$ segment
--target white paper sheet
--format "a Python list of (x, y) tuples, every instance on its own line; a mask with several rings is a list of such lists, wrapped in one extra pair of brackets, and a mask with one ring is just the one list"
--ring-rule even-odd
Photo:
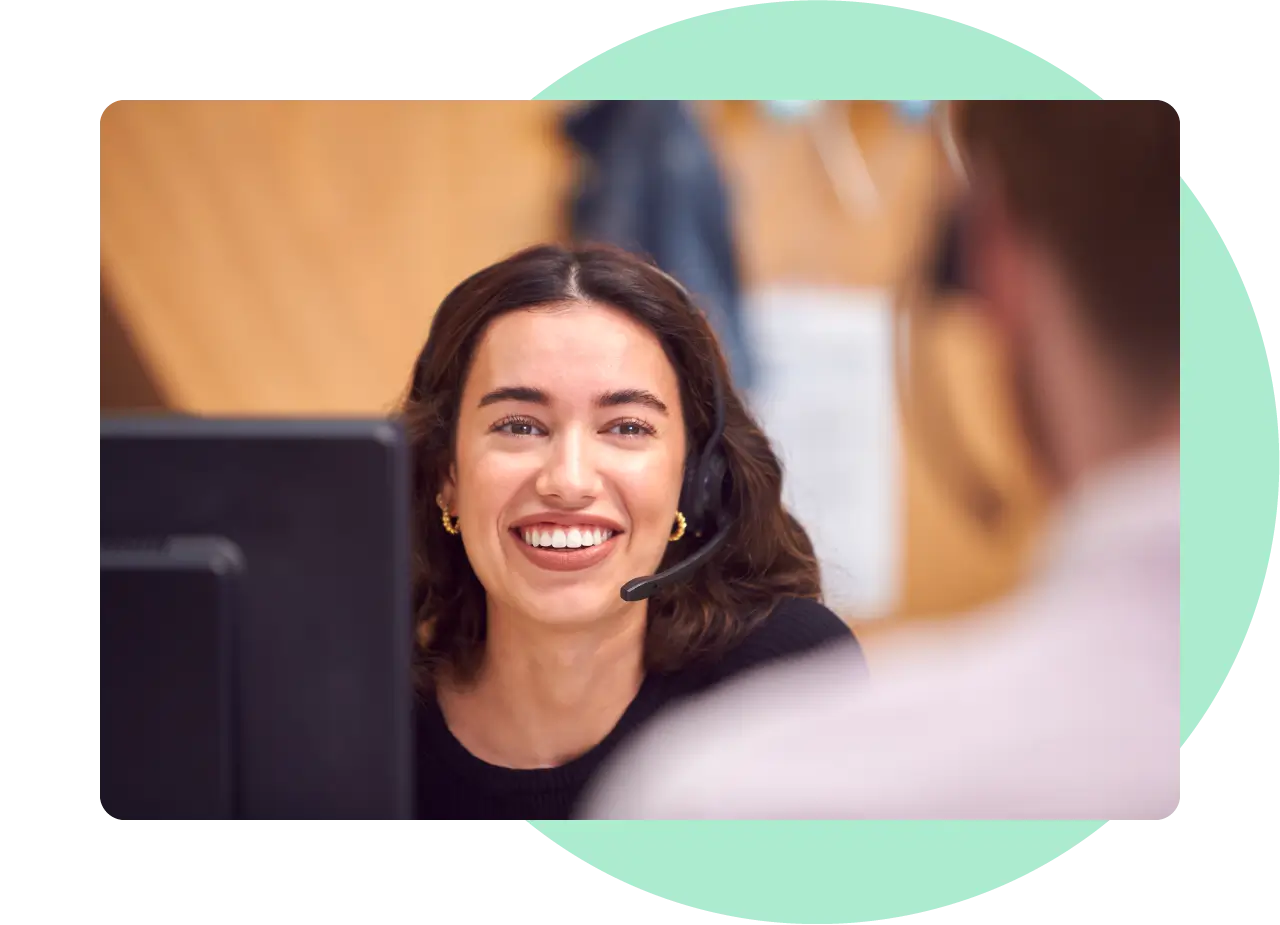
[(809, 532), (821, 564), (827, 605), (846, 616), (877, 617), (893, 607), (899, 593), (901, 549), (901, 484), (899, 439), (892, 360), (893, 342), (889, 294), (883, 291), (798, 288), (769, 288), (747, 294), (746, 319), (760, 363), (760, 381), (751, 405), (785, 465), (784, 500)]

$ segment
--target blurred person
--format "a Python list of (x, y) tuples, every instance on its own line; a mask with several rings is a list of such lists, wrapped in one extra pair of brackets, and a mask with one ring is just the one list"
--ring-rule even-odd
[(1056, 499), (1051, 526), (1030, 579), (1004, 600), (970, 615), (949, 632), (924, 634), (914, 644), (886, 651), (865, 685), (854, 684), (851, 661), (837, 651), (762, 670), (657, 721), (607, 768), (583, 806), (588, 818), (1096, 819), (1165, 817), (1176, 808), (1179, 792), (1179, 117), (1159, 102), (990, 102), (957, 104), (953, 123), (968, 181), (954, 262), (1008, 349), (1019, 420)]
[(588, 778), (608, 755), (661, 707), (762, 663), (829, 644), (858, 648), (849, 627), (820, 603), (819, 572), (809, 538), (781, 502), (782, 471), (770, 445), (728, 382), (725, 361), (706, 319), (670, 275), (613, 247), (542, 247), (525, 250), (468, 278), (447, 295), (434, 318), (401, 414), (412, 446), (415, 561), (414, 599), (419, 636), (417, 716), (418, 816), (425, 818), (568, 819)]

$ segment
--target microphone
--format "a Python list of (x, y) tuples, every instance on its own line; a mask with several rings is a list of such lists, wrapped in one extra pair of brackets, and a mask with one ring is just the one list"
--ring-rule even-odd
[(622, 586), (620, 593), (623, 600), (629, 602), (645, 600), (662, 587), (680, 580), (693, 572), (715, 553), (726, 541), (732, 526), (731, 522), (714, 535), (701, 549), (662, 572), (649, 576), (632, 579)]

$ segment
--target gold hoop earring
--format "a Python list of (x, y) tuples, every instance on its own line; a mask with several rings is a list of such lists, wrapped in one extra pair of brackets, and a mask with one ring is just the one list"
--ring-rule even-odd
[(686, 518), (681, 512), (676, 511), (675, 525), (672, 533), (669, 537), (669, 542), (674, 542), (678, 541), (684, 536), (687, 526)]
[(459, 518), (451, 518), (446, 504), (441, 496), (437, 496), (437, 503), (441, 509), (442, 515), (442, 521), (445, 531), (451, 535), (458, 535), (460, 532), (458, 525)]

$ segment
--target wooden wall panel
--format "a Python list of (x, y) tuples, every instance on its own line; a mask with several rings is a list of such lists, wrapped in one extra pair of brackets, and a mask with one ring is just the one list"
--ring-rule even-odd
[(152, 376), (150, 364), (141, 354), (131, 333), (122, 322), (118, 310), (104, 288), (100, 301), (100, 408), (107, 412), (158, 412), (167, 409), (168, 403)]
[(555, 235), (567, 164), (551, 133), (550, 106), (525, 103), (188, 103), (122, 102), (111, 106), (102, 119), (102, 243), (104, 270), (158, 377), (179, 407), (205, 413), (360, 414), (389, 408), (399, 393), (436, 304), (454, 282), (513, 249)]

